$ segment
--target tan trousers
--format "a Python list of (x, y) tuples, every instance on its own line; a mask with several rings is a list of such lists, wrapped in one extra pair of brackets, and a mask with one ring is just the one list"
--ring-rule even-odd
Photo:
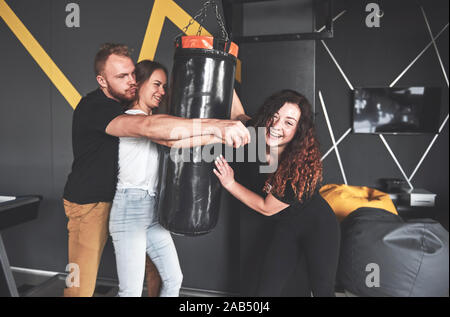
[(111, 206), (111, 202), (102, 202), (86, 204), (78, 204), (63, 200), (65, 212), (69, 220), (67, 228), (69, 237), (68, 241), (69, 263), (78, 265), (79, 280), (79, 284), (77, 288), (75, 276), (72, 280), (72, 287), (65, 288), (64, 293), (64, 297), (91, 297), (94, 293), (98, 269), (104, 247), (108, 237), (108, 223)]
[[(68, 245), (69, 253), (69, 263), (77, 264), (79, 269), (79, 286), (75, 286), (75, 278), (71, 279), (73, 286), (64, 290), (64, 297), (91, 297), (94, 293), (98, 269), (103, 249), (108, 237), (108, 226), (111, 203), (102, 202), (82, 205), (70, 202), (64, 199), (64, 207), (66, 215), (69, 220), (68, 225), (69, 241)], [(160, 291), (161, 281), (159, 274), (153, 262), (146, 256), (146, 280), (149, 297), (157, 297)]]

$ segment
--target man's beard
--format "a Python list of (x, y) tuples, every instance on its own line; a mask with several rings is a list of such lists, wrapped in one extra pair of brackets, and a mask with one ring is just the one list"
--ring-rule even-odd
[(128, 89), (127, 89), (125, 93), (120, 92), (115, 90), (109, 85), (108, 86), (108, 93), (113, 97), (118, 100), (123, 105), (127, 105), (131, 103), (135, 98), (136, 97), (136, 93), (131, 93), (131, 90), (135, 89), (137, 87), (133, 86), (132, 86)]

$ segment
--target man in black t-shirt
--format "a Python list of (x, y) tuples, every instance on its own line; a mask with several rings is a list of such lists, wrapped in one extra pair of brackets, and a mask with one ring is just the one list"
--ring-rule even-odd
[[(128, 115), (123, 113), (123, 106), (134, 100), (137, 91), (134, 73), (134, 65), (126, 46), (118, 44), (104, 44), (95, 57), (95, 72), (99, 88), (82, 98), (74, 112), (72, 128), (72, 142), (74, 159), (71, 171), (64, 189), (64, 208), (68, 218), (69, 246), (69, 270), (74, 271), (66, 283), (68, 287), (64, 291), (64, 296), (93, 296), (98, 268), (102, 252), (107, 239), (109, 214), (116, 187), (118, 167), (118, 137), (144, 137), (154, 140), (171, 142), (175, 140), (171, 134), (173, 128), (183, 128), (188, 134), (183, 137), (202, 135), (213, 135), (228, 144), (237, 147), (247, 144), (251, 136), (242, 123), (236, 120), (200, 119), (185, 119), (162, 114), (149, 116), (139, 115)], [(243, 114), (242, 105), (233, 98), (232, 118)]]

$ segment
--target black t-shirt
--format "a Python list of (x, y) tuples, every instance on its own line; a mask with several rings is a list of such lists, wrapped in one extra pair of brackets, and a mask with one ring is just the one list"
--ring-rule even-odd
[[(272, 174), (266, 173), (261, 173), (260, 166), (266, 164), (258, 160), (255, 162), (250, 162), (247, 160), (242, 163), (235, 163), (231, 166), (236, 170), (235, 176), (237, 181), (252, 191), (265, 198), (268, 194), (263, 190), (266, 180)], [(291, 181), (286, 182), (284, 194), (282, 197), (272, 192), (272, 195), (277, 199), (289, 205), (289, 206), (272, 217), (276, 219), (281, 219), (293, 216), (299, 214), (302, 208), (308, 204), (314, 196), (318, 194), (319, 185), (313, 195), (309, 199), (303, 198), (302, 203), (298, 200), (297, 196), (292, 188)], [(245, 153), (245, 158), (249, 157), (248, 153), (249, 147), (247, 144), (244, 149)], [(258, 155), (256, 155), (257, 159)]]
[(64, 198), (69, 201), (80, 204), (84, 204), (96, 202), (109, 202), (113, 200), (116, 188), (118, 168), (118, 138), (106, 134), (105, 130), (109, 123), (116, 117), (122, 114), (124, 109), (121, 104), (114, 100), (109, 98), (99, 89), (97, 89), (81, 99), (73, 114), (72, 131), (72, 143), (74, 159), (72, 166), (72, 170), (68, 177), (64, 192)]

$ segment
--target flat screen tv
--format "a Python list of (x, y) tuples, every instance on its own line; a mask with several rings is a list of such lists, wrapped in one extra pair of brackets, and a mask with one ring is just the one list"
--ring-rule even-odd
[(381, 134), (399, 134), (438, 133), (440, 116), (441, 96), (441, 88), (437, 87), (415, 87), (399, 88), (356, 88), (354, 91), (353, 124), (353, 132), (358, 133)]

